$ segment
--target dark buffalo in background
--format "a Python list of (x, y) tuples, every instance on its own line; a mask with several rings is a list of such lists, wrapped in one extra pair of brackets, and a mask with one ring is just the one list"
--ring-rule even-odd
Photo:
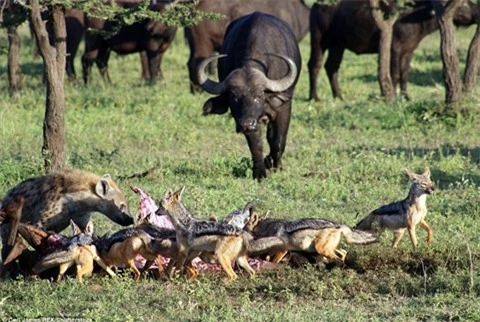
[[(66, 40), (66, 72), (67, 76), (71, 79), (75, 79), (76, 75), (74, 64), (74, 60), (80, 44), (84, 36), (85, 30), (85, 14), (83, 11), (75, 9), (66, 9), (64, 14), (67, 39)], [(51, 20), (48, 20), (46, 25), (49, 36), (50, 43), (53, 44), (52, 34), (53, 36), (53, 25), (51, 24)], [(29, 21), (29, 25), (33, 36), (33, 27)]]
[(191, 83), (191, 92), (193, 93), (199, 90), (198, 84), (196, 81), (196, 70), (200, 62), (214, 53), (219, 51), (222, 44), (227, 27), (230, 22), (239, 17), (257, 11), (271, 14), (284, 20), (290, 25), (298, 42), (307, 34), (309, 27), (309, 15), (310, 9), (303, 0), (251, 0), (247, 1), (237, 0), (201, 0), (197, 6), (198, 10), (206, 12), (216, 12), (224, 15), (226, 19), (214, 20), (205, 20), (196, 25), (185, 28), (185, 35), (187, 39), (190, 50), (190, 56), (187, 64)]
[[(208, 99), (203, 106), (203, 115), (227, 113), (229, 107), (232, 116), (235, 120), (237, 132), (242, 132), (246, 138), (253, 158), (253, 178), (261, 180), (266, 177), (266, 169), (281, 168), (281, 158), (284, 152), (291, 115), (292, 98), (301, 67), (301, 58), (296, 36), (286, 22), (276, 17), (258, 12), (237, 19), (229, 25), (220, 51), (221, 55), (209, 58), (200, 63), (198, 70), (198, 82), (206, 92), (219, 96)], [(218, 62), (218, 71), (219, 83), (208, 79), (205, 70), (208, 64), (219, 57), (223, 57)], [(267, 120), (267, 140), (270, 147), (270, 154), (263, 159), (261, 128), (259, 124), (262, 120)]]
[[(334, 6), (329, 6), (316, 3), (312, 6), (310, 17), (311, 47), (311, 55), (308, 63), (310, 84), (310, 91), (309, 98), (318, 100), (317, 87), (317, 79), (321, 66), (324, 53), (328, 50), (328, 57), (325, 64), (325, 68), (334, 97), (342, 98), (340, 86), (338, 82), (338, 73), (345, 49), (350, 50), (357, 54), (367, 54), (378, 53), (380, 32), (372, 18), (369, 0), (344, 0)], [(427, 0), (425, 1), (416, 1), (414, 7), (403, 13), (394, 25), (391, 56), (391, 74), (394, 87), (400, 85), (401, 95), (408, 99), (407, 85), (411, 59), (414, 51), (424, 37), (438, 29), (438, 23), (431, 2), (437, 0)], [(479, 18), (479, 11), (477, 6), (471, 2), (467, 2), (455, 12), (454, 21), (456, 25), (468, 26), (476, 23)], [(389, 12), (394, 8), (394, 4), (391, 0), (388, 4)]]
[(74, 64), (74, 60), (80, 43), (84, 36), (85, 24), (85, 14), (81, 10), (73, 9), (65, 9), (65, 18), (67, 39), (66, 46), (67, 55), (66, 60), (66, 71), (67, 75), (70, 79), (74, 79), (76, 75)]
[[(156, 80), (158, 75), (161, 79), (163, 76), (160, 66), (163, 56), (173, 40), (178, 29), (150, 19), (146, 19), (130, 25), (121, 26), (117, 33), (111, 36), (106, 36), (100, 33), (87, 31), (85, 38), (85, 52), (82, 57), (83, 79), (87, 84), (93, 62), (96, 63), (104, 80), (111, 81), (108, 72), (108, 62), (110, 54), (112, 50), (118, 54), (123, 55), (145, 51), (147, 57), (149, 81), (153, 84)], [(117, 22), (107, 21), (87, 17), (87, 27), (104, 32), (112, 32), (118, 27)], [(151, 10), (162, 11), (167, 9), (167, 5), (163, 3), (149, 5)]]

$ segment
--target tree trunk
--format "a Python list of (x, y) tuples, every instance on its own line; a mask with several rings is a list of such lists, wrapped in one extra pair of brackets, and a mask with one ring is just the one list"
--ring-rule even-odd
[(7, 29), (9, 45), (8, 52), (8, 68), (9, 89), (10, 95), (15, 96), (21, 91), (22, 87), (22, 74), (20, 64), (20, 50), (21, 42), (15, 26), (11, 26)]
[[(480, 21), (477, 25), (475, 34), (470, 44), (468, 52), (467, 61), (465, 69), (464, 80), (464, 86), (463, 88), (464, 92), (469, 93), (473, 90), (476, 84), (480, 61)], [(480, 8), (480, 0), (478, 3)]]
[(391, 76), (391, 52), (393, 32), (393, 26), (398, 16), (398, 13), (394, 14), (387, 20), (384, 18), (384, 14), (380, 7), (380, 0), (370, 0), (370, 4), (374, 20), (377, 26), (380, 30), (379, 55), (378, 56), (378, 78), (382, 96), (388, 101), (391, 101), (395, 95), (395, 91)]
[(461, 76), (459, 68), (459, 61), (456, 44), (456, 38), (453, 20), (453, 16), (455, 12), (464, 0), (450, 0), (444, 7), (440, 1), (432, 1), (438, 20), (441, 38), (441, 43), (440, 48), (443, 66), (443, 76), (446, 89), (445, 104), (450, 105), (458, 101), (461, 97), (462, 88), (461, 83)]
[(54, 41), (51, 47), (45, 24), (41, 18), (39, 0), (32, 0), (31, 5), (31, 18), (40, 52), (44, 63), (46, 82), (46, 109), (44, 121), (43, 132), (44, 144), (43, 142), (42, 152), (45, 162), (45, 171), (48, 172), (65, 167), (64, 119), (64, 77), (66, 53), (66, 31), (64, 13), (62, 8), (56, 5), (49, 8), (50, 14), (50, 19), (52, 19)]

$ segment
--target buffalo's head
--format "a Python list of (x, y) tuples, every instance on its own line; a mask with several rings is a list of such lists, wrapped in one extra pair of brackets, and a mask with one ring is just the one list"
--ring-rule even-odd
[(283, 78), (276, 80), (269, 79), (264, 72), (254, 67), (245, 66), (235, 69), (228, 74), (222, 82), (216, 82), (208, 78), (205, 70), (209, 63), (227, 55), (222, 55), (211, 57), (205, 60), (199, 65), (197, 75), (199, 83), (205, 91), (218, 96), (209, 99), (203, 106), (203, 114), (222, 114), (227, 112), (229, 106), (236, 123), (237, 132), (243, 132), (256, 131), (258, 127), (258, 121), (264, 115), (266, 102), (272, 107), (283, 104), (285, 97), (280, 94), (292, 86), (296, 79), (297, 75), (297, 68), (295, 62), (291, 59), (285, 56), (270, 54), (278, 57), (286, 62), (289, 68), (289, 72)]

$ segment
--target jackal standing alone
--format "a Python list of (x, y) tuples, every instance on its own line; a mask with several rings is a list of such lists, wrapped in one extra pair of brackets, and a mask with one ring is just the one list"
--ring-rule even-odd
[(385, 229), (391, 229), (394, 233), (394, 237), (392, 243), (392, 247), (396, 248), (407, 228), (414, 250), (417, 245), (417, 241), (415, 229), (416, 225), (418, 225), (427, 232), (427, 243), (431, 242), (433, 234), (432, 230), (426, 222), (425, 219), (427, 212), (426, 200), (428, 195), (432, 194), (434, 190), (430, 177), (431, 171), (427, 166), (421, 174), (417, 174), (405, 169), (405, 173), (412, 183), (408, 196), (404, 200), (385, 205), (373, 211), (356, 225), (356, 229), (372, 231), (378, 229), (378, 237), (382, 234)]

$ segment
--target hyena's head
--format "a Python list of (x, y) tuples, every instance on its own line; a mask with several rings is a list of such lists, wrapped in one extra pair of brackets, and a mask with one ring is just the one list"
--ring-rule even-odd
[(111, 178), (110, 175), (106, 174), (99, 179), (95, 186), (95, 193), (101, 200), (99, 207), (99, 211), (103, 213), (112, 220), (117, 223), (124, 226), (132, 225), (134, 221), (130, 214), (130, 212), (127, 201), (123, 193)]
[(421, 174), (417, 174), (406, 169), (405, 168), (405, 173), (409, 179), (412, 183), (411, 190), (416, 196), (420, 196), (424, 194), (432, 194), (435, 189), (434, 188), (430, 178), (431, 173), (429, 168), (427, 166)]

